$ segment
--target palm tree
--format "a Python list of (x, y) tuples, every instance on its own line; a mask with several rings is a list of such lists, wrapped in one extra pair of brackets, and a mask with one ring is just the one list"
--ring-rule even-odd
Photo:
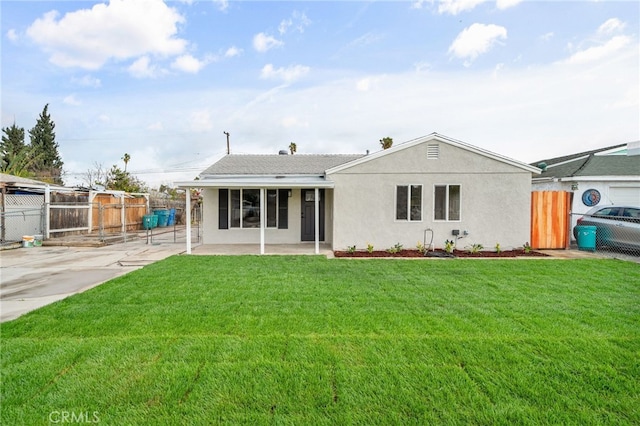
[(385, 150), (391, 147), (393, 143), (393, 139), (390, 137), (385, 137), (379, 141), (383, 149)]
[(122, 161), (123, 159), (125, 165), (124, 170), (125, 173), (127, 170), (127, 165), (130, 160), (130, 155), (127, 153), (126, 152), (122, 158)]
[(291, 153), (291, 155), (295, 154), (297, 152), (297, 148), (296, 143), (292, 142), (291, 142), (289, 146), (289, 149)]

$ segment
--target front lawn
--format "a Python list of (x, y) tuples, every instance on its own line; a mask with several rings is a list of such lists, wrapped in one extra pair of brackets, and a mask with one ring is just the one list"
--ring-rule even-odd
[(228, 257), (175, 256), (1, 325), (2, 360), (1, 423), (6, 425), (61, 423), (63, 419), (106, 424), (368, 424), (640, 424), (640, 264), (610, 260), (349, 260), (307, 256), (250, 256)]

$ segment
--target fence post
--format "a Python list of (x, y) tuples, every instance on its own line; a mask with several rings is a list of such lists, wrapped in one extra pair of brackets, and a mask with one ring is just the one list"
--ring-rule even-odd
[(126, 241), (126, 214), (125, 197), (124, 192), (121, 196), (121, 214), (122, 230), (124, 241), (125, 243)]
[(1, 209), (1, 214), (0, 218), (1, 220), (0, 225), (1, 231), (0, 238), (0, 242), (4, 243), (6, 239), (6, 222), (5, 213), (6, 209), (5, 205), (6, 201), (6, 190), (5, 186), (2, 186), (1, 193), (2, 198)]
[(99, 225), (98, 223), (99, 232), (99, 236), (100, 240), (104, 241), (104, 217), (103, 207), (102, 203), (99, 203), (98, 210), (98, 217)]
[(48, 239), (50, 238), (50, 205), (51, 199), (50, 186), (47, 184), (45, 187), (45, 238)]

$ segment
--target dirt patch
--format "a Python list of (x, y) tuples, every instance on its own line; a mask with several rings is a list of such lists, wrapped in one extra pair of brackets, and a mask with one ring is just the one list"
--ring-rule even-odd
[(425, 254), (415, 249), (403, 250), (397, 253), (390, 253), (386, 251), (357, 251), (353, 252), (343, 251), (335, 251), (334, 256), (338, 258), (386, 258), (390, 257), (409, 258), (429, 257), (448, 258), (504, 258), (527, 257), (546, 257), (549, 255), (532, 250), (526, 253), (523, 249), (509, 250), (504, 250), (500, 252), (490, 251), (482, 251), (474, 253), (462, 250), (455, 250), (451, 253), (448, 253), (443, 250), (430, 251)]

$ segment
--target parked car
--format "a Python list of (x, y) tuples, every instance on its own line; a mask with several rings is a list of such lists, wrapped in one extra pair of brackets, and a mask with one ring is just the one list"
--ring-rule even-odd
[(596, 226), (596, 245), (617, 248), (628, 249), (640, 253), (640, 206), (626, 206), (610, 205), (608, 206), (597, 206), (591, 209), (577, 220), (577, 225), (573, 230), (574, 237), (577, 239), (577, 226)]

